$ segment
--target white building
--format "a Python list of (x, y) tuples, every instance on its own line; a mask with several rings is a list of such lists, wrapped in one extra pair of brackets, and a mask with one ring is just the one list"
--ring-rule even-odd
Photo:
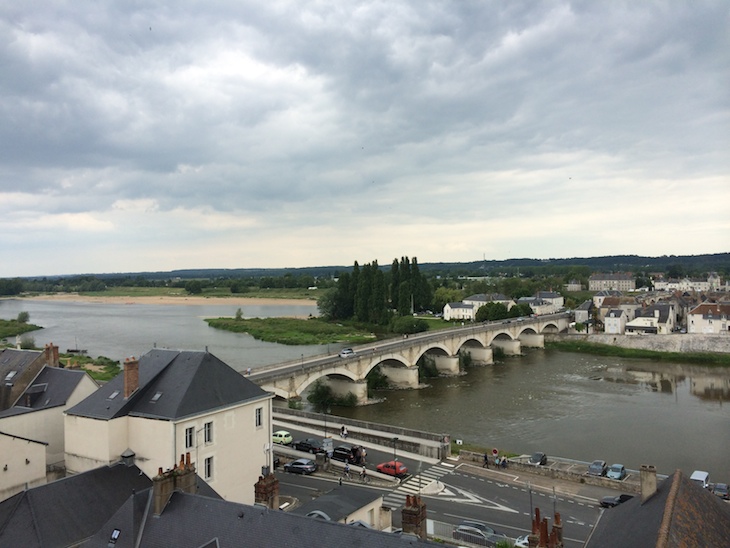
[(475, 313), (473, 305), (462, 302), (453, 302), (445, 304), (443, 311), (444, 320), (449, 321), (457, 320), (460, 321), (473, 321)]
[(714, 334), (730, 334), (730, 303), (710, 303), (706, 302), (697, 306), (689, 312), (687, 323), (687, 333)]
[(46, 444), (40, 441), (14, 435), (0, 431), (0, 455), (3, 459), (0, 463), (0, 501), (4, 500), (25, 490), (46, 483), (46, 466), (45, 462)]
[(635, 291), (635, 278), (629, 273), (595, 273), (589, 277), (589, 291), (614, 290), (627, 292), (628, 291)]
[(226, 500), (254, 504), (254, 485), (265, 466), (271, 466), (271, 402), (273, 395), (266, 392), (213, 355), (206, 352), (186, 352), (156, 349), (138, 359), (132, 358), (125, 361), (124, 372), (65, 413), (66, 468), (69, 473), (77, 473), (119, 461), (123, 453), (134, 454), (136, 463), (150, 477), (157, 475), (159, 469), (165, 470), (188, 451), (200, 475)]
[(624, 333), (627, 320), (627, 315), (623, 310), (617, 309), (611, 309), (606, 315), (604, 319), (604, 332), (608, 334), (622, 334)]

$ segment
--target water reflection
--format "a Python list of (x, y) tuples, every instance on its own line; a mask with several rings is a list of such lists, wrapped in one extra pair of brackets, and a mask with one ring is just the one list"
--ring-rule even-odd
[(673, 366), (670, 372), (657, 371), (650, 368), (628, 367), (608, 367), (600, 380), (621, 383), (635, 384), (652, 391), (673, 394), (677, 392), (679, 386), (688, 382), (691, 394), (703, 400), (722, 402), (730, 399), (730, 375), (727, 371), (694, 366), (690, 366), (678, 373)]

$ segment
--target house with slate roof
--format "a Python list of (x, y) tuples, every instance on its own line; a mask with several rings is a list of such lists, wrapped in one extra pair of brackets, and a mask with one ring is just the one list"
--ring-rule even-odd
[(625, 334), (630, 335), (654, 334), (665, 335), (673, 333), (676, 322), (676, 315), (674, 311), (674, 305), (670, 303), (657, 303), (637, 310), (635, 319), (628, 321), (625, 325)]
[(494, 293), (492, 294), (475, 294), (468, 297), (463, 300), (463, 304), (471, 305), (473, 306), (474, 314), (483, 306), (491, 302), (505, 305), (508, 311), (515, 305), (514, 300), (502, 294)]
[(349, 486), (339, 486), (326, 493), (299, 506), (292, 510), (294, 514), (328, 520), (346, 524), (355, 523), (379, 530), (389, 530), (392, 526), (392, 513), (389, 507), (383, 507), (383, 495), (369, 490), (357, 490), (349, 489)]
[(36, 377), (31, 381), (12, 407), (0, 413), (0, 430), (9, 433), (45, 442), (45, 465), (50, 469), (62, 469), (65, 457), (64, 432), (64, 411), (78, 403), (98, 389), (98, 384), (84, 371), (44, 366)]
[(624, 333), (627, 320), (627, 315), (623, 310), (617, 309), (611, 309), (606, 315), (604, 319), (604, 331), (608, 334), (622, 334)]
[(647, 548), (726, 547), (730, 538), (730, 504), (693, 482), (679, 470), (657, 485), (654, 467), (641, 466), (641, 494), (613, 508), (601, 512), (599, 519), (584, 548)]
[(271, 468), (271, 401), (273, 396), (208, 352), (179, 351), (156, 349), (138, 358), (125, 359), (123, 372), (65, 413), (65, 458), (67, 473), (78, 473), (117, 462), (124, 453), (134, 455), (138, 465), (150, 478), (176, 460), (176, 456), (189, 452), (201, 476), (226, 500), (254, 504), (254, 485), (265, 466)]
[(445, 305), (443, 311), (443, 316), (446, 321), (462, 320), (473, 321), (475, 313), (473, 304), (466, 304), (462, 302), (450, 302)]
[(5, 410), (12, 406), (32, 381), (40, 372), (43, 367), (48, 363), (47, 356), (45, 352), (7, 348), (0, 350), (0, 385), (0, 410)]

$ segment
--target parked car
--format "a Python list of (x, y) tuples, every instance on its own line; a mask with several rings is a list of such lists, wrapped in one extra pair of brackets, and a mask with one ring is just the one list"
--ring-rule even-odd
[(600, 506), (605, 508), (609, 508), (617, 506), (633, 498), (633, 495), (623, 494), (619, 495), (615, 495), (603, 497), (600, 502)]
[(349, 348), (345, 348), (340, 351), (339, 356), (341, 358), (349, 358), (355, 356), (355, 353), (353, 349)]
[(496, 546), (497, 542), (506, 539), (505, 535), (491, 534), (480, 529), (469, 525), (459, 525), (453, 530), (452, 537), (456, 540), (460, 540), (482, 546)]
[(589, 465), (587, 473), (590, 475), (599, 476), (605, 476), (607, 472), (607, 465), (605, 461), (599, 460), (595, 460)]
[(545, 453), (541, 452), (533, 453), (529, 459), (528, 463), (534, 465), (545, 465), (547, 462), (547, 457)]
[(623, 480), (626, 476), (626, 471), (624, 465), (620, 464), (612, 464), (609, 468), (606, 474), (608, 478), (618, 480)]
[(483, 522), (471, 520), (464, 520), (458, 525), (468, 527), (472, 527), (478, 529), (487, 534), (492, 536), (501, 537), (506, 536), (496, 531), (491, 527)]
[(515, 539), (515, 545), (514, 543), (515, 548), (528, 548), (529, 544), (528, 539), (529, 535), (523, 535)]
[(408, 472), (407, 467), (398, 461), (389, 461), (377, 465), (376, 469), (378, 472), (396, 477), (400, 477), (405, 476)]
[(308, 452), (314, 454), (321, 453), (325, 452), (322, 441), (318, 439), (312, 438), (305, 438), (307, 439), (297, 441), (293, 443), (293, 448), (300, 451)]
[(293, 439), (289, 431), (282, 430), (278, 430), (272, 434), (272, 439), (273, 443), (276, 443), (284, 445), (288, 445), (292, 443)]
[(710, 488), (710, 484), (709, 473), (705, 471), (695, 470), (690, 477), (690, 480), (696, 483), (702, 487), (706, 489)]
[(728, 484), (722, 483), (715, 483), (712, 492), (719, 497), (725, 500), (730, 500), (730, 494)]
[(355, 464), (357, 460), (354, 454), (353, 450), (354, 448), (350, 446), (343, 446), (345, 445), (335, 447), (332, 454), (331, 459), (351, 464)]
[(297, 460), (287, 463), (283, 466), (285, 471), (291, 473), (297, 473), (307, 475), (314, 473), (317, 469), (317, 466), (315, 462), (309, 459), (297, 459)]

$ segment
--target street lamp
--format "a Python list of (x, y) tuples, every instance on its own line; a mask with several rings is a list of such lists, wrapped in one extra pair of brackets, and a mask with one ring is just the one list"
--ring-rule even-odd
[(327, 415), (330, 411), (330, 407), (326, 406), (324, 409), (324, 438), (327, 438)]
[(396, 445), (399, 438), (397, 437), (393, 437), (392, 439), (393, 443), (393, 447), (394, 461), (397, 461), (396, 450)]

